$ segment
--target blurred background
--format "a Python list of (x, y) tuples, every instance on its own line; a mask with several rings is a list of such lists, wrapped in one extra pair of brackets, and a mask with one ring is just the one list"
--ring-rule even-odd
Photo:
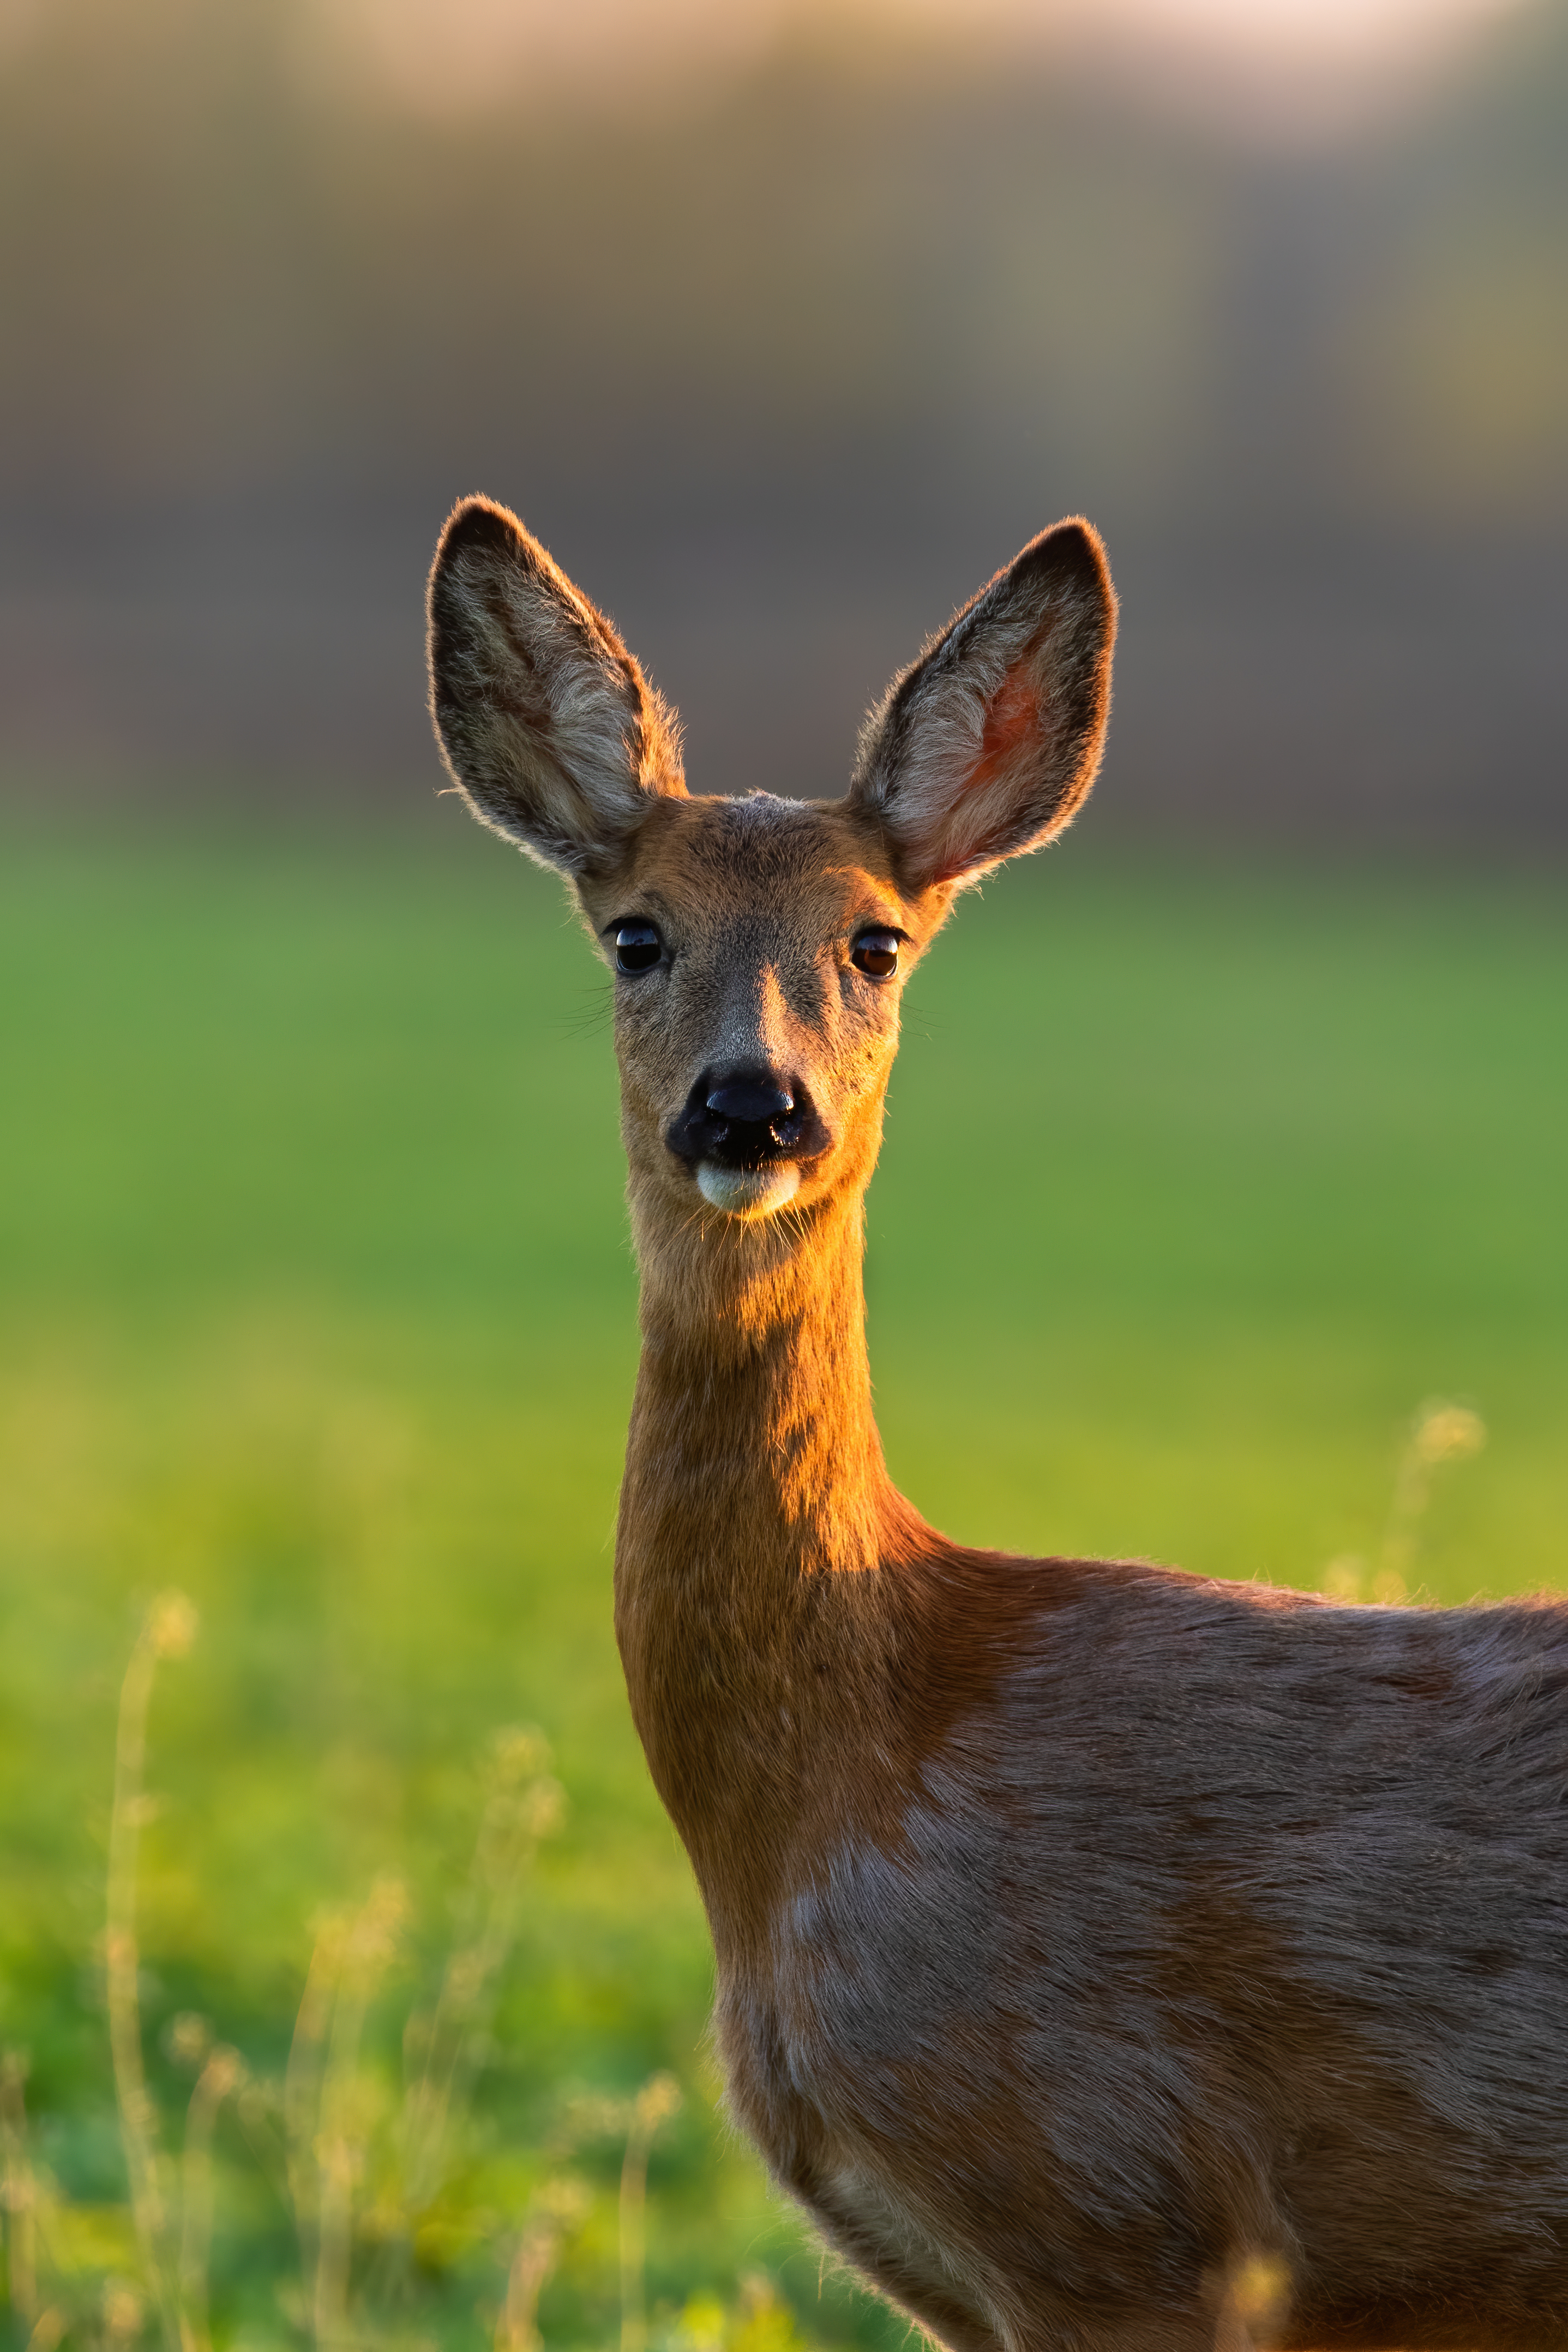
[(1568, 18), (1558, 0), (951, 0), (803, 7), (766, 0), (7, 0), (0, 47), (0, 767), (32, 792), (165, 796), (180, 783), (258, 800), (429, 792), (416, 586), (453, 497), (480, 488), (514, 506), (609, 609), (689, 719), (694, 788), (838, 792), (857, 719), (894, 666), (1042, 523), (1082, 509), (1108, 535), (1128, 630), (1110, 769), (1091, 823), (1128, 832), (1534, 851), (1567, 829), (1563, 550), (1568, 523)]
[(841, 791), (861, 714), (926, 635), (1043, 523), (1081, 509), (1105, 530), (1124, 606), (1115, 715), (1103, 782), (1065, 842), (969, 897), (909, 990), (867, 1272), (879, 1412), (894, 1475), (937, 1525), (1010, 1549), (1144, 1555), (1369, 1600), (1459, 1600), (1568, 1584), (1568, 9), (1556, 0), (0, 0), (0, 2343), (6, 2350), (774, 2352), (903, 2342), (904, 2329), (830, 2270), (725, 2129), (704, 2032), (711, 1971), (701, 1909), (629, 1727), (610, 1627), (611, 1533), (636, 1340), (605, 984), (557, 887), (444, 801), (423, 704), (422, 583), (442, 517), (473, 488), (512, 503), (620, 626), (685, 719), (694, 790)]

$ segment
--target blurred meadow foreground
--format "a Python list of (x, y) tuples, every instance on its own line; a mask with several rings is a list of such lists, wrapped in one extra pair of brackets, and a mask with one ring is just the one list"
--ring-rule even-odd
[[(625, 1711), (610, 1627), (611, 1532), (635, 1336), (603, 988), (555, 887), (446, 805), (428, 828), (388, 839), (69, 843), (13, 835), (0, 889), (0, 993), (7, 1006), (0, 1412), (3, 2137), (13, 2339), (148, 2341), (220, 2342), (536, 2342), (573, 2346), (644, 2343), (641, 2277), (622, 2280), (622, 2174), (636, 2256), (638, 2170), (649, 2148), (646, 2325), (657, 2345), (894, 2338), (880, 2313), (829, 2274), (719, 2122), (704, 2037), (706, 1939), (685, 1861), (652, 1796)], [(1561, 1581), (1568, 1493), (1563, 1061), (1568, 946), (1561, 891), (1535, 882), (1142, 865), (1070, 839), (967, 901), (913, 989), (870, 1227), (873, 1360), (894, 1473), (938, 1523), (1008, 1547), (1152, 1554), (1205, 1572), (1449, 1601)], [(115, 2026), (146, 2065), (141, 2242), (110, 2061)]]
[(1416, 53), (1420, 0), (1271, 11), (1303, 26), (1399, 20), (1378, 58), (1243, 49), (1244, 0), (1120, 0), (1103, 11), (994, 0), (981, 38), (933, 0), (856, 12), (594, 0), (570, 39), (549, 8), (395, 0), (0, 0), (0, 2334), (7, 2351), (765, 2352), (902, 2342), (904, 2330), (829, 2268), (725, 2127), (704, 2037), (711, 1973), (700, 1907), (630, 1728), (611, 1631), (612, 1527), (637, 1341), (605, 982), (556, 887), (441, 800), (421, 699), (419, 583), (446, 506), (477, 488), (518, 505), (686, 712), (694, 790), (841, 790), (859, 714), (928, 631), (1042, 522), (1081, 509), (1104, 524), (1125, 605), (1119, 698), (1104, 779), (1065, 842), (968, 897), (912, 987), (869, 1224), (873, 1372), (894, 1475), (935, 1523), (980, 1544), (1153, 1556), (1203, 1573), (1443, 1603), (1568, 1583), (1568, 799), (1562, 667), (1568, 530), (1568, 14), (1552, 5), (1427, 7), (1448, 42)]

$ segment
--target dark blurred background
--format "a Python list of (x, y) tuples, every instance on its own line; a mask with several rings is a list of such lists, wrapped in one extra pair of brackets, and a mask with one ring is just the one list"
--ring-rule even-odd
[(420, 588), (436, 529), (455, 496), (480, 488), (514, 504), (619, 624), (687, 719), (692, 788), (838, 792), (861, 711), (927, 632), (1043, 522), (1083, 509), (1106, 530), (1125, 605), (1112, 759), (1091, 822), (1108, 830), (1519, 855), (1567, 838), (1568, 13), (1558, 0), (1490, 9), (1433, 48), (1312, 74), (1288, 48), (1246, 71), (1123, 13), (1061, 22), (909, 12), (723, 17), (643, 8), (571, 40), (540, 11), (443, 16), (405, 0), (328, 15), (325, 0), (14, 0), (0, 24), (0, 768), (10, 797), (67, 809), (200, 797), (256, 807), (428, 794), (436, 777), (423, 707)]

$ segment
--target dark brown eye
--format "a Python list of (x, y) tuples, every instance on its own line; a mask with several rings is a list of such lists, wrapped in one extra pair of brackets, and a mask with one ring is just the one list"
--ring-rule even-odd
[(900, 934), (888, 929), (873, 929), (862, 932), (854, 942), (851, 961), (858, 970), (869, 976), (880, 979), (889, 977), (896, 971), (900, 943)]
[(663, 950), (660, 935), (655, 927), (646, 922), (625, 922), (617, 927), (614, 941), (617, 968), (624, 973), (639, 973), (652, 969), (660, 960)]

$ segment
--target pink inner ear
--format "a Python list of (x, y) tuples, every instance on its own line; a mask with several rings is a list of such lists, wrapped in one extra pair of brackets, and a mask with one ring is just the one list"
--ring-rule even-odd
[(965, 781), (965, 793), (988, 785), (1021, 756), (1038, 748), (1042, 733), (1039, 688), (1028, 658), (1013, 666), (988, 708), (983, 731), (979, 757)]
[[(965, 777), (953, 813), (963, 844), (960, 853), (932, 877), (934, 882), (951, 881), (992, 856), (1004, 854), (1012, 831), (1012, 805), (1005, 791), (1005, 781), (1023, 763), (1038, 763), (1044, 748), (1045, 725), (1041, 692), (1030, 656), (1034, 646), (1009, 670), (988, 708), (978, 756)], [(997, 783), (1004, 783), (994, 809), (973, 810), (965, 824), (965, 805)]]

